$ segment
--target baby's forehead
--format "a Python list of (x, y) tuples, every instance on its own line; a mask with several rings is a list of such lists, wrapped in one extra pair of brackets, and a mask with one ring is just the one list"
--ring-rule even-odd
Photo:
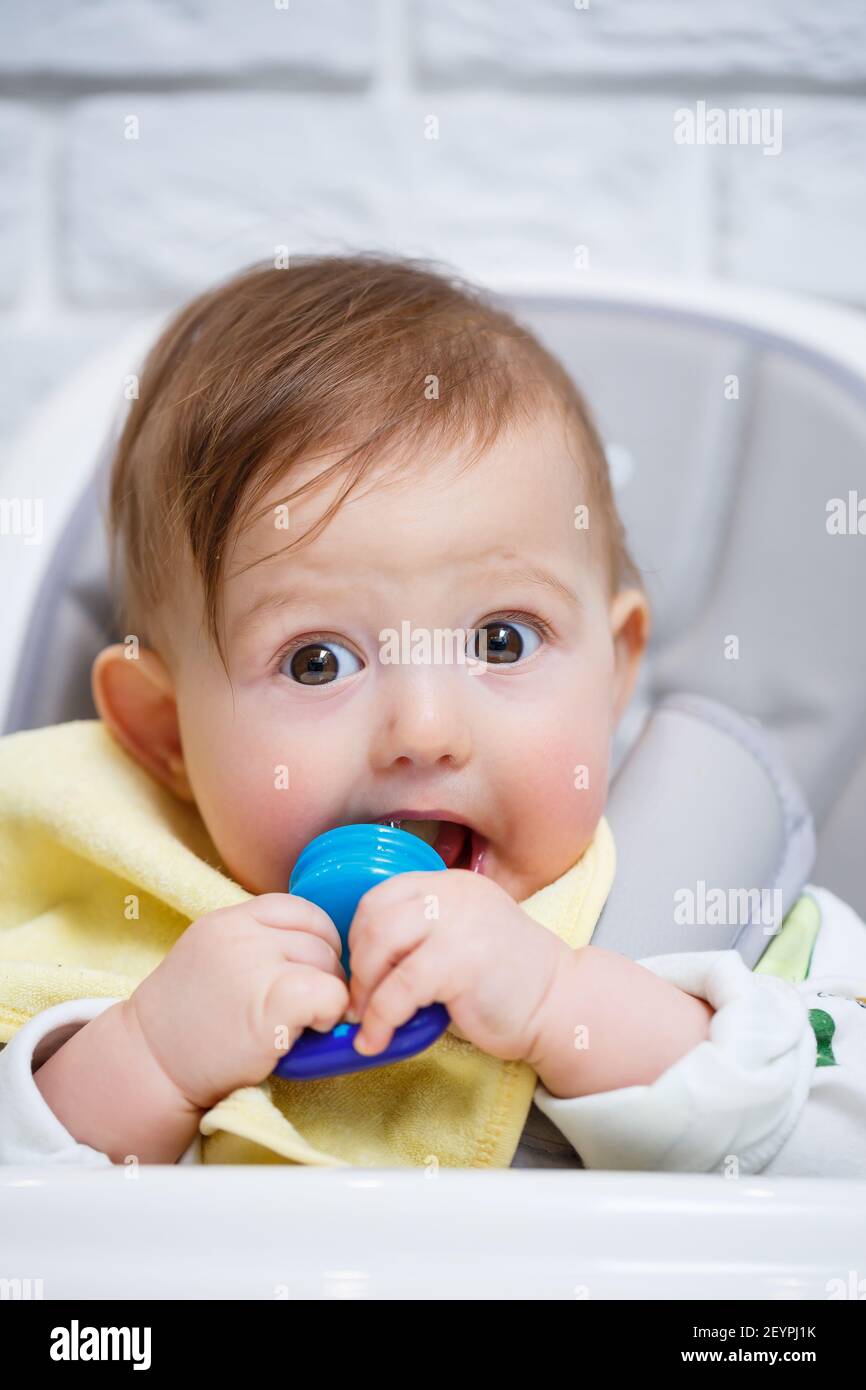
[(408, 442), (391, 449), (381, 462), (375, 461), (352, 487), (350, 474), (333, 467), (342, 455), (326, 455), (290, 468), (272, 483), (249, 518), (237, 531), (233, 560), (242, 564), (255, 563), (317, 531), (309, 546), (320, 558), (356, 555), (359, 561), (387, 563), (390, 554), (410, 546), (420, 560), (439, 551), (444, 559), (484, 549), (491, 542), (574, 546), (575, 508), (587, 501), (586, 471), (575, 458), (563, 431), (540, 421), (522, 429), (503, 431), (486, 450), (475, 453), (458, 445), (436, 448)]
[[(394, 458), (387, 470), (372, 469), (357, 489), (341, 500), (347, 479), (337, 474), (314, 490), (292, 500), (288, 494), (329, 466), (326, 459), (302, 478), (293, 473), (278, 480), (257, 508), (257, 519), (240, 534), (225, 582), (225, 607), (229, 625), (240, 625), (254, 605), (279, 607), (281, 591), (338, 600), (395, 592), (428, 583), (460, 590), (482, 580), (523, 576), (538, 584), (552, 579), (572, 588), (590, 557), (584, 532), (576, 528), (575, 511), (585, 503), (586, 491), (573, 457), (554, 435), (528, 432), (505, 435), (468, 466), (458, 448), (440, 456)], [(297, 543), (333, 510), (317, 534)]]

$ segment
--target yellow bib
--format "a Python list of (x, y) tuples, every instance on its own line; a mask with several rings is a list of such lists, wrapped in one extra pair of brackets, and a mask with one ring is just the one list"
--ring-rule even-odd
[[(157, 965), (191, 921), (212, 910), (245, 901), (252, 895), (228, 877), (197, 809), (168, 792), (123, 750), (100, 720), (81, 720), (0, 738), (0, 1042), (5, 1042), (34, 1014), (70, 998), (127, 997)], [(528, 1063), (496, 1059), (447, 1030), (430, 1049), (401, 1063), (320, 1081), (293, 1082), (274, 1077), (229, 1094), (200, 1119), (204, 1163), (291, 1162), (318, 1165), (508, 1167), (519, 1142), (538, 1078)], [(615, 854), (610, 828), (603, 817), (587, 850), (560, 878), (523, 901), (524, 911), (576, 949), (589, 942), (614, 878)]]

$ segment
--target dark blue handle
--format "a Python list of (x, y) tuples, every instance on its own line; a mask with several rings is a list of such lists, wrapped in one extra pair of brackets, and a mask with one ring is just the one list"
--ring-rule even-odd
[(355, 1072), (408, 1058), (430, 1046), (448, 1027), (450, 1016), (444, 1005), (434, 1004), (417, 1011), (413, 1018), (396, 1029), (389, 1045), (382, 1053), (368, 1056), (354, 1049), (353, 1040), (362, 1025), (341, 1023), (325, 1034), (306, 1028), (291, 1049), (278, 1063), (273, 1074), (289, 1080), (309, 1080)]

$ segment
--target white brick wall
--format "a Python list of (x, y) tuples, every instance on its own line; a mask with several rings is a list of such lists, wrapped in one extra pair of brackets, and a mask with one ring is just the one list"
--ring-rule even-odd
[[(214, 279), (285, 244), (291, 251), (377, 246), (447, 261), (489, 283), (568, 285), (587, 270), (720, 274), (866, 303), (866, 3), (862, 0), (653, 0), (225, 0), (32, 0), (0, 6), (0, 447), (44, 390), (87, 352), (151, 309), (175, 304)], [(759, 145), (682, 145), (673, 141), (675, 111), (700, 103), (725, 110), (753, 106), (782, 112), (782, 150), (768, 157)]]
[(0, 51), (5, 72), (29, 75), (45, 72), (66, 80), (123, 79), (158, 81), (167, 78), (192, 79), (207, 76), (227, 80), (262, 72), (272, 72), (279, 83), (293, 76), (329, 84), (367, 79), (374, 63), (375, 6), (348, 0), (287, 0), (247, 3), (237, 0), (84, 0), (60, 6), (55, 0), (29, 0), (23, 5), (6, 4), (0, 8)]
[(530, 3), (470, 3), (465, 0), (417, 0), (417, 41), (415, 48), (419, 69), (432, 80), (471, 81), (491, 76), (506, 82), (541, 82), (555, 77), (570, 84), (589, 78), (704, 81), (769, 78), (785, 83), (808, 79), (838, 83), (866, 79), (866, 8), (857, 0), (825, 0), (822, 5), (803, 0), (576, 0), (534, 0)]

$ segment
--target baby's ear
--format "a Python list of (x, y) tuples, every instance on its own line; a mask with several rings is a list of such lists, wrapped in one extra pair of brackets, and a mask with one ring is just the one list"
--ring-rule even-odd
[(182, 800), (193, 801), (194, 796), (186, 774), (173, 681), (171, 674), (159, 655), (151, 649), (112, 644), (99, 652), (93, 663), (91, 681), (93, 699), (100, 717), (117, 740), (135, 760)]
[(642, 589), (630, 588), (617, 593), (611, 603), (610, 618), (615, 662), (613, 700), (613, 718), (614, 726), (618, 723), (628, 704), (634, 689), (641, 661), (648, 642), (651, 623), (649, 603)]

